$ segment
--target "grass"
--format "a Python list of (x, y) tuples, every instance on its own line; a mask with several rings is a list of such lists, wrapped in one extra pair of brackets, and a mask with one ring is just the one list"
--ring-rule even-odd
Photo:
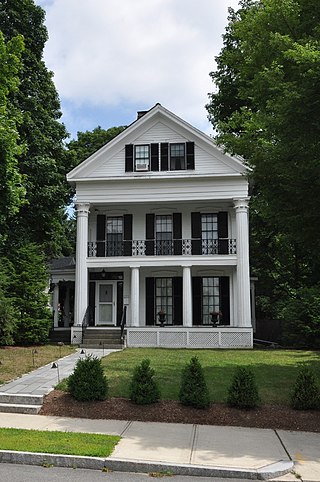
[(320, 352), (314, 351), (282, 350), (198, 350), (160, 349), (143, 348), (139, 349), (126, 349), (121, 352), (115, 352), (106, 357), (102, 361), (105, 372), (109, 382), (109, 393), (111, 397), (129, 397), (129, 386), (134, 366), (140, 363), (142, 359), (149, 358), (151, 362), (151, 367), (155, 369), (157, 379), (160, 385), (162, 399), (178, 400), (181, 373), (182, 369), (192, 356), (198, 356), (203, 368), (210, 394), (211, 402), (224, 402), (233, 376), (235, 367), (240, 366), (249, 367), (255, 375), (261, 398), (263, 403), (280, 404), (288, 404), (290, 391), (298, 372), (299, 367), (306, 365), (312, 369), (319, 378), (320, 370)]
[(5, 383), (48, 363), (60, 358), (60, 352), (61, 354), (61, 358), (74, 352), (75, 348), (68, 345), (64, 345), (60, 347), (57, 345), (43, 345), (45, 346), (21, 347), (10, 347), (0, 348), (0, 384)]
[(41, 431), (21, 429), (0, 428), (0, 449), (5, 450), (46, 453), (101, 457), (108, 457), (113, 451), (120, 438), (119, 436), (114, 436), (98, 434), (65, 432), (57, 431)]

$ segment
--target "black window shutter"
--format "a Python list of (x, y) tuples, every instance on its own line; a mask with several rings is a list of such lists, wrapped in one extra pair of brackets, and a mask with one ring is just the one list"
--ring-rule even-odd
[(130, 214), (125, 214), (123, 217), (124, 228), (123, 233), (124, 231), (124, 255), (127, 256), (132, 256), (132, 215)]
[(161, 171), (168, 171), (168, 151), (169, 147), (168, 143), (161, 143)]
[(219, 212), (218, 215), (218, 253), (221, 254), (228, 254), (228, 212)]
[(191, 226), (192, 248), (192, 253), (193, 255), (197, 255), (202, 254), (201, 237), (201, 214), (197, 212), (192, 212), (191, 215)]
[(97, 217), (96, 235), (97, 245), (97, 256), (99, 257), (103, 257), (105, 256), (105, 252), (106, 226), (106, 216), (104, 215), (98, 214)]
[(192, 299), (193, 321), (193, 325), (201, 325), (202, 323), (202, 278), (200, 277), (192, 277)]
[(154, 224), (155, 216), (153, 213), (150, 213), (146, 214), (146, 255), (154, 255), (154, 240), (155, 236), (154, 229)]
[(173, 229), (174, 249), (174, 254), (177, 255), (181, 255), (182, 253), (182, 217), (181, 213), (173, 213)]
[(134, 168), (133, 170), (133, 144), (130, 144), (125, 146), (125, 171), (128, 172), (133, 172)]
[(195, 168), (194, 149), (194, 142), (187, 142), (186, 145), (187, 164), (187, 168), (188, 170), (192, 170)]
[(89, 326), (94, 326), (95, 324), (95, 291), (96, 283), (94, 282), (89, 282)]
[(155, 279), (150, 277), (151, 278), (147, 277), (146, 280), (146, 325), (154, 325), (155, 323)]
[(230, 278), (225, 276), (219, 278), (220, 292), (220, 310), (222, 313), (222, 324), (225, 325), (230, 325)]
[(182, 325), (183, 323), (182, 316), (182, 292), (183, 286), (182, 281), (182, 277), (175, 277), (172, 279), (173, 285), (173, 324), (176, 325)]
[(159, 144), (151, 144), (151, 171), (159, 171)]

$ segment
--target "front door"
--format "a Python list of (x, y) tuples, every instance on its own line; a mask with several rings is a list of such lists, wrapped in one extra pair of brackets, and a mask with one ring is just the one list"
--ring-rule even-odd
[(97, 301), (96, 305), (98, 308), (96, 311), (96, 325), (115, 325), (116, 319), (116, 286), (115, 282), (110, 281), (98, 283), (97, 295)]

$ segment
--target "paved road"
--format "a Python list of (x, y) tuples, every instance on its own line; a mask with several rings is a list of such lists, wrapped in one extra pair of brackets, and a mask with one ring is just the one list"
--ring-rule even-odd
[[(147, 474), (125, 473), (118, 472), (106, 473), (94, 470), (78, 469), (69, 469), (54, 467), (47, 468), (35, 466), (27, 466), (11, 464), (0, 464), (0, 481), (10, 480), (10, 482), (99, 482), (150, 482), (153, 480), (159, 480), (159, 478), (152, 478)], [(176, 476), (172, 477), (166, 477), (160, 478), (161, 481), (166, 482), (248, 482), (243, 479), (222, 479), (203, 477), (197, 477)]]

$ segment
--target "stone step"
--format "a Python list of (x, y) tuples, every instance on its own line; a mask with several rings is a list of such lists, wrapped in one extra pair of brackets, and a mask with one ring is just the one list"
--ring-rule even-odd
[(1, 404), (24, 405), (37, 405), (41, 407), (43, 403), (43, 395), (23, 394), (14, 394), (6, 392), (0, 392), (0, 402)]
[(11, 413), (32, 414), (38, 414), (41, 408), (41, 405), (16, 404), (2, 403), (0, 403), (0, 412)]

